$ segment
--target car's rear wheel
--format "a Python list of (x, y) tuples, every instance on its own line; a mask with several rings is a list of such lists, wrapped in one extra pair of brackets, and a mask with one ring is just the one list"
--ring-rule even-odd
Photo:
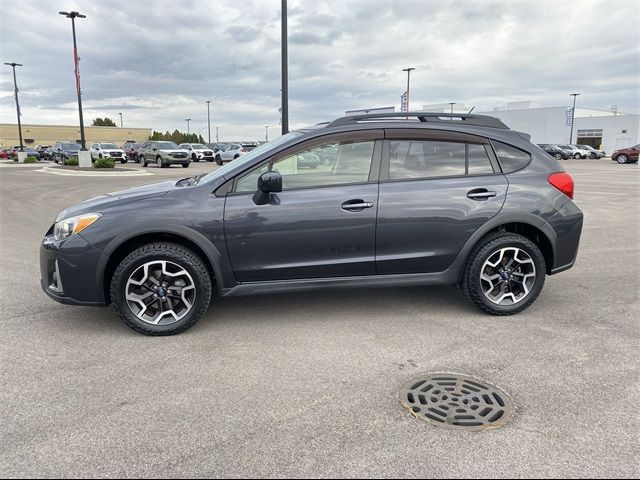
[(182, 166), (184, 168), (188, 168), (190, 164), (188, 163), (183, 163)]
[(469, 257), (465, 269), (462, 287), (467, 297), (481, 309), (493, 315), (510, 315), (526, 310), (536, 299), (544, 286), (546, 271), (545, 260), (539, 248), (530, 240), (520, 235), (506, 232), (497, 232), (487, 236), (476, 245)]
[(627, 163), (629, 159), (627, 155), (623, 154), (620, 154), (616, 159), (616, 161), (620, 164), (625, 164)]
[(216, 160), (217, 165), (221, 166), (223, 163), (223, 162), (220, 156), (218, 156), (215, 158), (215, 162)]
[(554, 156), (556, 160), (562, 160), (562, 154), (558, 153), (557, 152)]
[(574, 155), (574, 159), (580, 159), (581, 157), (582, 156), (578, 153), (577, 153), (575, 154)]
[(139, 247), (124, 258), (117, 267), (110, 284), (110, 296), (115, 309), (126, 325), (141, 333), (149, 335), (171, 335), (183, 332), (195, 324), (205, 313), (210, 301), (212, 289), (212, 282), (204, 261), (192, 251), (182, 245), (166, 242), (156, 242)]
[(142, 155), (139, 156), (139, 161), (142, 167), (147, 167), (147, 162), (144, 156)]

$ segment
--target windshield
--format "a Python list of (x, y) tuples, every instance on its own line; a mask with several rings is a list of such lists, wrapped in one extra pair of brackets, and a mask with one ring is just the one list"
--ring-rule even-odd
[(205, 145), (199, 144), (192, 144), (192, 147), (195, 149), (206, 149), (207, 147), (203, 146)]
[(176, 143), (163, 141), (164, 142), (158, 142), (158, 148), (164, 150), (175, 150), (179, 147), (175, 144)]
[(559, 145), (559, 147), (563, 149), (567, 149), (571, 150), (574, 149), (570, 146), (566, 145)]
[(101, 143), (101, 148), (106, 149), (116, 149), (118, 148), (116, 144), (112, 143)]
[(79, 144), (71, 143), (63, 143), (62, 146), (63, 150), (79, 151), (80, 150), (80, 146)]
[(254, 158), (291, 140), (292, 139), (304, 135), (299, 132), (290, 132), (269, 142), (263, 144), (246, 154), (218, 169), (208, 174), (202, 181), (206, 181), (219, 176), (223, 176), (230, 170), (234, 169), (239, 166), (245, 165), (251, 163)]

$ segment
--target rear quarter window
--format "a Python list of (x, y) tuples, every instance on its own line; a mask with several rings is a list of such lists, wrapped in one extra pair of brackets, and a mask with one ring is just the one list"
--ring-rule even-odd
[(515, 147), (496, 141), (492, 141), (493, 147), (499, 162), (502, 169), (503, 173), (510, 173), (521, 169), (527, 166), (531, 160), (530, 154)]

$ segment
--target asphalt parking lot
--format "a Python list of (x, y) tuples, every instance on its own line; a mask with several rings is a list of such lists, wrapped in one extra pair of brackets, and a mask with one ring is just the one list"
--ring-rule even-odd
[[(2, 336), (0, 390), (0, 476), (5, 477), (149, 477), (303, 477), (594, 477), (639, 477), (640, 379), (638, 362), (640, 303), (638, 290), (640, 214), (638, 165), (621, 165), (605, 160), (570, 160), (563, 163), (576, 180), (576, 199), (586, 216), (578, 262), (572, 270), (549, 278), (538, 301), (524, 313), (506, 318), (486, 316), (453, 287), (348, 290), (215, 299), (204, 319), (186, 334), (167, 338), (144, 337), (124, 326), (111, 308), (68, 307), (51, 301), (39, 288), (38, 248), (42, 237), (60, 210), (97, 194), (212, 170), (215, 164), (193, 164), (190, 169), (148, 167), (157, 176), (104, 178), (61, 176), (37, 172), (38, 167), (0, 166)], [(517, 410), (512, 421), (500, 429), (477, 433), (440, 429), (414, 419), (399, 405), (399, 390), (412, 376), (429, 372), (458, 372), (483, 379), (509, 392)]]

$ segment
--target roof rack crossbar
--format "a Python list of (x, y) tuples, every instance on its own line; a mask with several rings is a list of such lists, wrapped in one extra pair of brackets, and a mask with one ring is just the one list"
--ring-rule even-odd
[(396, 120), (408, 119), (409, 117), (416, 118), (422, 123), (427, 122), (440, 123), (457, 122), (461, 122), (466, 125), (481, 126), (504, 129), (510, 128), (497, 118), (489, 116), (454, 113), (426, 112), (388, 112), (384, 113), (363, 114), (341, 117), (329, 123), (327, 128), (341, 126), (358, 124), (362, 121), (385, 120)]

